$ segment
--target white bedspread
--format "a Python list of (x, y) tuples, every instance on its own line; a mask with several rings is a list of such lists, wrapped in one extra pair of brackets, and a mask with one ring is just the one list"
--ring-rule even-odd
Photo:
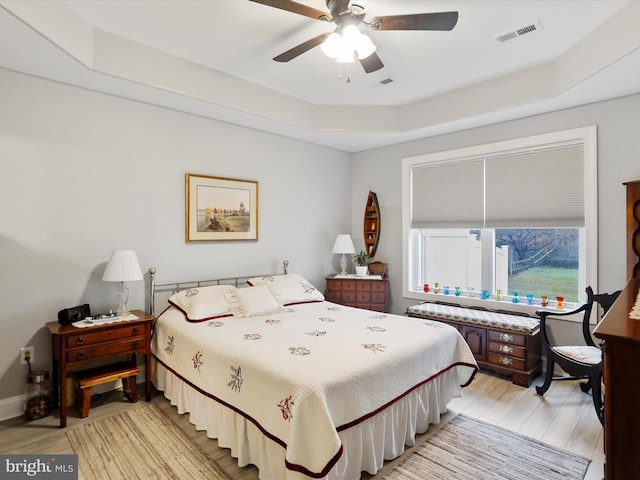
[(446, 371), (456, 370), (461, 386), (469, 382), (478, 367), (469, 348), (455, 329), (444, 324), (428, 320), (383, 314), (341, 306), (326, 302), (287, 306), (287, 311), (271, 315), (245, 318), (229, 317), (198, 323), (188, 323), (181, 312), (172, 307), (160, 316), (157, 322), (152, 345), (154, 355), (159, 362), (203, 393), (247, 418), (267, 436), (286, 449), (287, 468), (316, 477), (323, 477), (341, 456), (342, 448), (338, 432), (369, 418), (421, 385)]

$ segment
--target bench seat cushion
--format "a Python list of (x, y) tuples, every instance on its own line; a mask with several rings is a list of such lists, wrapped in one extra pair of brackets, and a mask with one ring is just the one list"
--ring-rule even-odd
[(460, 322), (523, 333), (532, 334), (538, 330), (539, 326), (539, 320), (538, 318), (507, 314), (461, 307), (432, 303), (422, 303), (408, 308), (406, 313), (411, 316), (427, 316), (431, 318)]

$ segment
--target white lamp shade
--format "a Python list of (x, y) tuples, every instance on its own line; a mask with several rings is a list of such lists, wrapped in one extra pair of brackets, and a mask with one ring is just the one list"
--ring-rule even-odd
[(103, 281), (118, 281), (122, 282), (129, 281), (143, 280), (143, 276), (134, 250), (119, 250), (117, 251), (113, 251), (102, 278)]
[(332, 253), (337, 254), (355, 254), (355, 249), (352, 240), (349, 234), (339, 234), (336, 239), (334, 244)]

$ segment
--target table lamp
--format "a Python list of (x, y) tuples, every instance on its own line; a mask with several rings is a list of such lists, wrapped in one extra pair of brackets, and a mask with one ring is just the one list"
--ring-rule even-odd
[(134, 250), (118, 250), (113, 252), (102, 277), (102, 281), (116, 281), (121, 282), (121, 289), (118, 295), (119, 310), (118, 311), (119, 316), (124, 316), (129, 314), (126, 307), (129, 295), (129, 290), (124, 282), (131, 281), (143, 280), (143, 276)]
[(346, 254), (355, 254), (355, 249), (351, 238), (349, 234), (339, 234), (337, 237), (333, 247), (333, 254), (341, 254), (340, 263), (341, 270), (340, 275), (346, 275), (347, 261)]

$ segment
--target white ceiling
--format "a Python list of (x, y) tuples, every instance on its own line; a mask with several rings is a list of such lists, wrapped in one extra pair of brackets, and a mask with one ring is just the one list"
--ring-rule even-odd
[[(335, 25), (245, 0), (174, 1), (128, 0), (0, 1), (0, 67), (321, 144), (350, 152), (358, 151), (640, 92), (640, 1), (516, 0), (507, 1), (453, 0), (368, 1), (367, 20), (374, 16), (458, 10), (459, 22), (451, 32), (367, 30), (385, 67), (367, 75), (357, 63), (343, 69), (340, 79), (338, 65), (316, 48), (286, 63), (273, 62), (273, 57), (319, 34), (332, 31)], [(536, 21), (540, 30), (501, 44), (493, 37)], [(299, 1), (320, 10), (328, 11), (323, 0)], [(387, 78), (393, 80), (389, 85), (379, 83)]]

